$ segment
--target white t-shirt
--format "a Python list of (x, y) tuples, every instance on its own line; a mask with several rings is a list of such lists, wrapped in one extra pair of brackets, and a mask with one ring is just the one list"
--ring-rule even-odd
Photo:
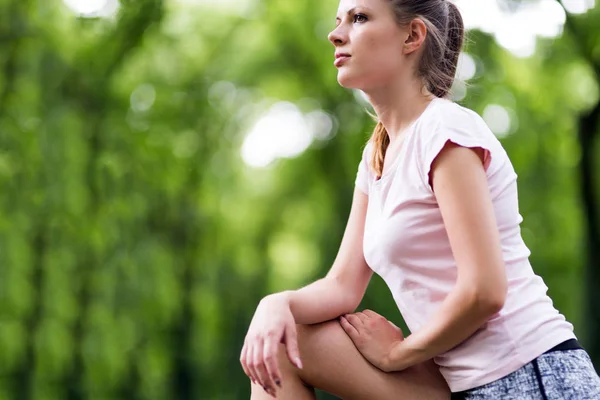
[(370, 141), (366, 146), (357, 173), (356, 186), (369, 196), (364, 235), (364, 255), (369, 266), (385, 280), (406, 323), (413, 334), (429, 320), (455, 285), (457, 269), (437, 201), (428, 181), (431, 164), (448, 140), (463, 147), (479, 147), (485, 150), (484, 164), (499, 230), (508, 283), (508, 293), (504, 307), (470, 338), (453, 349), (434, 358), (453, 392), (467, 390), (493, 381), (510, 374), (559, 343), (575, 337), (572, 325), (554, 308), (543, 280), (534, 273), (528, 259), (530, 252), (521, 238), (520, 225), (522, 218), (518, 211), (517, 176), (505, 150), (478, 114), (448, 100), (437, 98), (430, 103), (427, 108), (407, 132), (402, 147), (390, 169), (377, 181), (369, 166), (372, 148)]

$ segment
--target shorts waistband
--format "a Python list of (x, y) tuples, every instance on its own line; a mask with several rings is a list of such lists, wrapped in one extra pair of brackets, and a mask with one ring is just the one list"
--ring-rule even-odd
[(576, 339), (569, 339), (555, 346), (544, 353), (544, 354), (557, 351), (577, 350), (579, 349), (583, 350), (583, 348)]
[[(570, 339), (560, 343), (552, 348), (543, 353), (544, 354), (560, 351), (579, 350), (585, 350), (576, 339)], [(451, 394), (451, 400), (463, 400), (469, 394), (469, 390), (459, 392), (455, 392)], [(532, 361), (535, 368), (537, 365), (537, 359)]]

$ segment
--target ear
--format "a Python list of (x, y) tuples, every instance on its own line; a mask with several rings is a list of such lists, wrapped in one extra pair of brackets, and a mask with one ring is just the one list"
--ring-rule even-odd
[(403, 54), (407, 55), (416, 51), (422, 46), (426, 38), (427, 32), (427, 28), (424, 22), (418, 18), (414, 18), (409, 24), (406, 29), (407, 38), (406, 39), (403, 46)]

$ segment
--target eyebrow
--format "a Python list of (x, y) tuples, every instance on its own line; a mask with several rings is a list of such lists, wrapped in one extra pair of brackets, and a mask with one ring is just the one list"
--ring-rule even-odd
[[(354, 13), (358, 8), (364, 8), (368, 10), (368, 8), (363, 6), (357, 6), (350, 9), (346, 12), (346, 15), (350, 15)], [(341, 19), (340, 17), (336, 17), (336, 22), (339, 21), (341, 21)]]

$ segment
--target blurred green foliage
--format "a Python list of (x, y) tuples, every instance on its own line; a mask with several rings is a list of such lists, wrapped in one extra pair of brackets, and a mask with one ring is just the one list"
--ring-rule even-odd
[[(335, 257), (349, 210), (358, 160), (373, 123), (358, 95), (337, 85), (332, 46), (326, 39), (337, 9), (336, 1), (257, 0), (227, 7), (217, 2), (122, 0), (115, 16), (80, 19), (60, 1), (0, 0), (0, 241), (0, 399), (248, 399), (249, 384), (237, 362), (245, 333), (257, 302), (269, 292), (299, 287), (325, 274)], [(461, 103), (482, 114), (489, 103), (506, 107), (513, 119), (513, 130), (502, 140), (518, 172), (523, 232), (535, 270), (545, 279), (556, 305), (576, 326), (576, 332), (586, 346), (596, 350), (600, 323), (593, 304), (599, 258), (595, 258), (598, 169), (595, 165), (600, 61), (600, 8), (569, 18), (561, 38), (539, 40), (536, 55), (520, 60), (498, 46), (489, 35), (472, 30), (467, 48), (478, 68)], [(278, 160), (265, 169), (247, 166), (239, 155), (246, 134), (263, 113), (278, 101), (294, 102), (303, 113), (322, 112), (332, 120), (331, 135), (315, 140), (299, 157)], [(362, 304), (403, 325), (384, 283), (375, 277)]]

